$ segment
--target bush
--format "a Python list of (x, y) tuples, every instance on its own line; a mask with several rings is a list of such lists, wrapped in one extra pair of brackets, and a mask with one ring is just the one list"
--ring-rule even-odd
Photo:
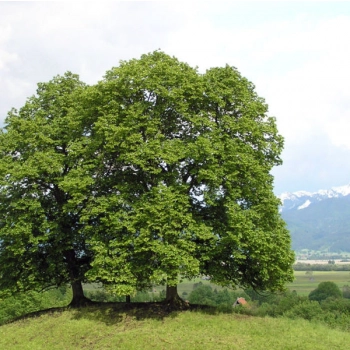
[(54, 307), (58, 307), (65, 306), (70, 302), (71, 298), (71, 290), (67, 291), (66, 287), (61, 287), (58, 289), (52, 289), (41, 293), (33, 291), (28, 292), (12, 296), (2, 300), (0, 300), (0, 325), (6, 322), (16, 318), (33, 312), (50, 308)]
[(255, 312), (256, 316), (269, 316), (274, 317), (281, 316), (288, 311), (294, 308), (295, 306), (304, 302), (308, 299), (305, 297), (298, 296), (296, 292), (291, 292), (287, 291), (287, 292), (280, 294), (271, 294), (266, 302), (262, 302), (261, 304)]
[(189, 302), (192, 304), (206, 305), (213, 306), (217, 306), (219, 311), (224, 311), (231, 310), (234, 303), (238, 297), (242, 297), (246, 299), (246, 300), (250, 300), (249, 296), (245, 292), (239, 291), (229, 291), (228, 289), (224, 289), (219, 291), (217, 289), (213, 290), (211, 286), (206, 284), (198, 284), (193, 290), (188, 297)]
[(91, 290), (84, 292), (85, 296), (93, 301), (98, 302), (125, 302), (126, 298), (125, 296), (118, 296), (114, 295), (103, 289), (100, 289), (96, 290)]
[(259, 304), (268, 303), (274, 302), (278, 296), (279, 295), (270, 292), (258, 291), (256, 291), (252, 289), (246, 289), (245, 292), (245, 294), (249, 296), (250, 299), (254, 301), (258, 301)]
[(328, 281), (326, 282), (321, 282), (316, 289), (310, 292), (309, 296), (309, 300), (321, 302), (322, 300), (326, 300), (328, 298), (342, 298), (342, 293), (339, 287), (333, 282)]
[(320, 305), (317, 301), (306, 301), (308, 300), (296, 305), (290, 310), (284, 313), (284, 317), (285, 316), (289, 318), (302, 318), (308, 320), (321, 320), (322, 318), (323, 311)]
[(350, 315), (350, 300), (346, 299), (337, 299), (329, 298), (321, 302), (321, 307), (324, 311), (333, 312), (333, 313), (338, 312), (344, 314)]
[(344, 285), (343, 288), (343, 298), (345, 298), (350, 299), (350, 287), (348, 285)]
[[(94, 291), (88, 291), (84, 293), (86, 297), (94, 301), (99, 302), (126, 302), (126, 296), (119, 296), (111, 293), (102, 288)], [(157, 295), (152, 294), (147, 291), (137, 291), (136, 295), (131, 295), (131, 302), (143, 302), (160, 301), (165, 298), (165, 291), (162, 291)]]
[(195, 304), (206, 305), (215, 306), (216, 304), (215, 300), (215, 296), (211, 286), (201, 284), (203, 285), (197, 285), (193, 291), (190, 294), (188, 299), (191, 304)]

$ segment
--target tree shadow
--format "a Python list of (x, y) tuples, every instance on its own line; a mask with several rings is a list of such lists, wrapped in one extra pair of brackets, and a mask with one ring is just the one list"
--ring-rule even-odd
[(78, 320), (81, 319), (85, 319), (94, 320), (105, 323), (107, 325), (114, 325), (124, 321), (132, 320), (141, 321), (147, 319), (153, 319), (162, 321), (163, 319), (168, 317), (172, 318), (176, 317), (179, 313), (190, 308), (179, 308), (160, 302), (138, 302), (132, 303), (114, 302), (112, 303), (98, 303), (98, 305), (88, 306), (88, 307), (76, 309), (73, 318)]
[(60, 313), (66, 311), (70, 309), (68, 306), (64, 306), (60, 307), (55, 307), (36, 311), (14, 317), (5, 321), (0, 324), (0, 326), (7, 324), (13, 323), (18, 321), (23, 320), (40, 317), (40, 316), (48, 314)]
[(164, 302), (136, 302), (132, 303), (118, 302), (92, 302), (85, 306), (79, 307), (74, 307), (68, 306), (51, 308), (33, 312), (17, 317), (4, 323), (11, 323), (22, 320), (40, 317), (42, 315), (62, 313), (69, 310), (72, 311), (71, 318), (75, 320), (86, 319), (101, 322), (110, 326), (118, 324), (122, 322), (133, 320), (140, 321), (148, 319), (153, 319), (162, 321), (166, 318), (176, 318), (181, 312), (190, 311), (194, 311), (214, 315), (219, 314), (218, 310), (214, 307), (203, 305), (194, 304), (176, 305)]

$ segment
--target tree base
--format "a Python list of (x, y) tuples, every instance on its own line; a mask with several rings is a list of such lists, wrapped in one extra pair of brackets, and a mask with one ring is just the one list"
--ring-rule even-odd
[(177, 290), (177, 286), (168, 286), (167, 284), (166, 293), (166, 298), (163, 302), (168, 305), (171, 309), (178, 310), (188, 309), (189, 307), (189, 303), (181, 298), (178, 294)]
[(75, 298), (74, 297), (68, 306), (72, 308), (78, 308), (87, 306), (95, 304), (93, 301), (84, 296), (83, 297)]

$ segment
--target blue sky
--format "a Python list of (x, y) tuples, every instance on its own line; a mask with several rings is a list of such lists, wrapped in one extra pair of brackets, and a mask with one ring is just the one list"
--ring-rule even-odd
[(26, 98), (35, 93), (36, 83), (49, 80), (54, 76), (69, 70), (80, 75), (83, 81), (92, 84), (101, 79), (105, 72), (122, 60), (138, 57), (142, 54), (160, 49), (204, 71), (210, 67), (228, 64), (237, 67), (240, 72), (255, 84), (258, 94), (266, 99), (271, 115), (276, 117), (279, 131), (285, 138), (285, 147), (282, 157), (285, 164), (273, 170), (276, 194), (287, 191), (325, 189), (350, 183), (350, 61), (350, 2), (324, 1), (229, 1), (174, 2), (168, 1), (129, 1), (117, 2), (0, 2), (0, 124), (12, 107), (20, 108), (24, 103)]

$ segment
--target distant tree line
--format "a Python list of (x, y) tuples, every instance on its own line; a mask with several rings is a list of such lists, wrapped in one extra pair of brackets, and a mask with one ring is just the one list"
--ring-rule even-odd
[(298, 263), (293, 265), (294, 272), (295, 271), (350, 271), (350, 264), (334, 264), (336, 263), (319, 264), (299, 263), (301, 262)]

